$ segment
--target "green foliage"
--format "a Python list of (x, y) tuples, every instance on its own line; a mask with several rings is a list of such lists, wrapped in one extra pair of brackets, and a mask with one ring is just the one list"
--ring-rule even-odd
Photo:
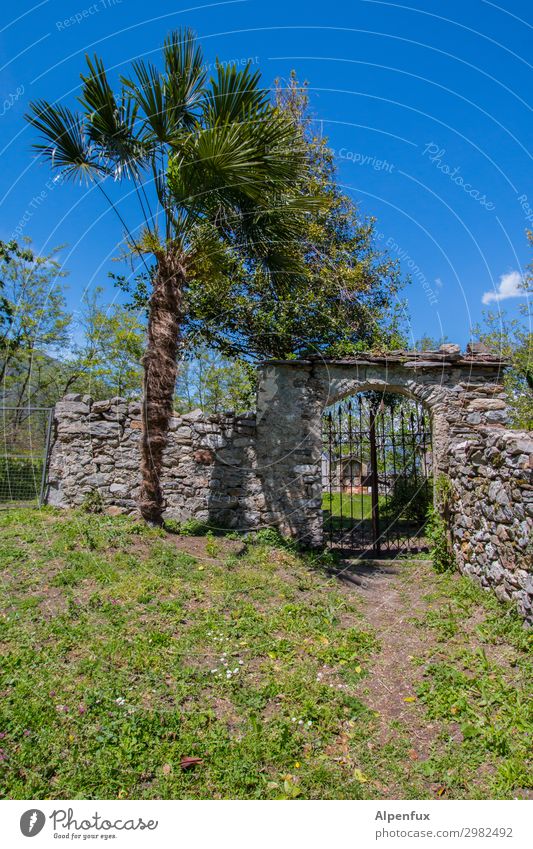
[(226, 359), (203, 345), (192, 351), (189, 357), (182, 362), (179, 369), (174, 406), (178, 412), (186, 412), (197, 408), (210, 413), (219, 413), (224, 411), (245, 412), (253, 408), (255, 404), (255, 373), (250, 364), (238, 359)]
[(176, 524), (175, 529), (171, 524), (170, 529), (184, 536), (204, 536), (211, 530), (207, 522), (191, 518), (185, 521)]
[(250, 533), (247, 537), (253, 544), (270, 546), (294, 551), (298, 547), (294, 540), (283, 536), (276, 528), (263, 528), (258, 531)]
[(453, 485), (450, 479), (445, 474), (441, 473), (437, 477), (435, 481), (435, 492), (437, 500), (444, 512), (448, 512), (450, 508), (451, 500), (453, 496)]
[(103, 512), (104, 508), (104, 502), (100, 491), (96, 489), (92, 489), (85, 494), (81, 507), (83, 512), (91, 514), (98, 514)]
[(453, 571), (456, 567), (455, 558), (450, 543), (448, 532), (448, 524), (447, 520), (453, 489), (451, 482), (445, 475), (440, 474), (435, 481), (436, 506), (430, 506), (428, 510), (428, 520), (426, 526), (426, 534), (431, 546), (431, 555), (434, 567), (439, 572)]
[(392, 519), (398, 517), (417, 523), (424, 523), (433, 498), (433, 484), (432, 479), (421, 479), (418, 475), (399, 475), (394, 481), (391, 494), (386, 503), (386, 513)]
[(226, 269), (215, 268), (219, 256), (204, 268), (191, 292), (191, 320), (208, 344), (227, 353), (263, 358), (268, 355), (285, 358), (321, 352), (331, 355), (345, 355), (361, 349), (385, 347), (399, 343), (399, 292), (402, 286), (398, 265), (376, 247), (373, 219), (362, 219), (354, 202), (338, 186), (333, 152), (325, 139), (316, 131), (309, 109), (307, 88), (292, 74), (287, 87), (277, 81), (275, 97), (278, 111), (289, 118), (297, 133), (299, 148), (305, 153), (306, 167), (298, 182), (303, 197), (322, 199), (322, 204), (308, 213), (299, 231), (294, 232), (295, 250), (304, 257), (301, 273), (293, 273), (288, 282), (269, 278), (259, 266), (242, 265), (232, 256), (226, 256)]
[(61, 280), (67, 275), (56, 255), (61, 248), (55, 248), (50, 254), (41, 256), (34, 254), (31, 248), (31, 240), (25, 238), (23, 247), (13, 244), (9, 251), (0, 251), (0, 277), (2, 281), (3, 319), (0, 325), (0, 377), (3, 387), (4, 403), (16, 407), (26, 404), (46, 407), (49, 398), (62, 390), (68, 381), (65, 372), (59, 373), (52, 365), (55, 357), (68, 347), (71, 316), (67, 311), (64, 289)]
[(116, 303), (109, 305), (102, 301), (103, 289), (97, 286), (93, 291), (83, 295), (80, 328), (83, 332), (82, 342), (75, 346), (73, 367), (79, 376), (74, 384), (77, 389), (82, 381), (93, 397), (139, 396), (141, 392), (141, 362), (145, 341), (145, 323), (138, 314)]
[[(533, 334), (531, 330), (531, 307), (527, 297), (533, 290), (533, 262), (529, 267), (522, 284), (524, 302), (519, 307), (520, 318), (509, 318), (500, 308), (496, 311), (486, 311), (482, 325), (477, 325), (473, 330), (475, 336), (493, 352), (509, 363), (504, 379), (512, 427), (533, 431)], [(529, 243), (533, 246), (533, 234), (529, 230), (527, 234)]]
[(434, 508), (430, 508), (426, 530), (426, 534), (431, 546), (431, 556), (435, 569), (439, 572), (452, 571), (456, 568), (455, 559), (449, 545), (446, 523)]
[[(245, 334), (251, 345), (249, 328), (243, 329), (237, 311), (232, 315), (227, 312), (228, 291), (233, 291), (232, 306), (237, 308), (236, 283), (242, 301), (257, 301), (258, 290), (276, 293), (272, 303), (289, 291), (294, 275), (301, 275), (304, 266), (301, 239), (308, 213), (321, 207), (323, 200), (301, 191), (300, 181), (307, 165), (298, 130), (285, 114), (270, 102), (267, 88), (260, 84), (260, 75), (249, 67), (217, 64), (217, 72), (208, 81), (201, 49), (191, 29), (173, 31), (165, 41), (158, 66), (137, 59), (115, 93), (101, 59), (87, 57), (87, 70), (82, 79), (79, 113), (46, 101), (32, 102), (28, 119), (43, 139), (33, 147), (67, 180), (95, 183), (104, 193), (103, 182), (111, 174), (116, 182), (129, 181), (139, 202), (144, 224), (138, 237), (127, 229), (127, 248), (145, 268), (139, 267), (137, 279), (145, 299), (159, 274), (178, 269), (183, 330), (190, 335), (207, 328), (207, 342), (222, 332), (226, 346), (232, 337)], [(136, 291), (132, 301), (141, 303)]]
[[(24, 239), (25, 248), (15, 245), (0, 251), (0, 270), (2, 282), (0, 296), (0, 376), (3, 380), (4, 402), (14, 407), (25, 405), (48, 407), (53, 405), (68, 391), (85, 392), (98, 399), (120, 395), (140, 394), (141, 382), (140, 362), (144, 346), (144, 323), (133, 312), (118, 304), (105, 304), (100, 286), (83, 297), (80, 319), (76, 322), (66, 309), (65, 272), (54, 251), (48, 256), (36, 256), (30, 248), (30, 239)], [(15, 420), (14, 425), (20, 429), (24, 422)]]

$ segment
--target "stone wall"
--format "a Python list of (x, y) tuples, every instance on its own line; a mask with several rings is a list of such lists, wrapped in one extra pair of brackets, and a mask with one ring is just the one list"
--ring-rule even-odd
[[(194, 519), (241, 530), (270, 526), (314, 548), (323, 544), (321, 449), (323, 408), (347, 396), (362, 391), (397, 392), (422, 402), (430, 412), (433, 435), (433, 469), (448, 476), (455, 487), (450, 528), (460, 570), (494, 589), (500, 598), (513, 600), (524, 616), (530, 616), (533, 596), (530, 573), (533, 496), (531, 435), (505, 430), (506, 409), (501, 362), (485, 353), (472, 350), (463, 355), (458, 346), (445, 345), (437, 352), (401, 352), (383, 357), (362, 354), (358, 359), (271, 361), (260, 370), (256, 414), (208, 416), (199, 411), (172, 418), (161, 483), (166, 503), (165, 518)], [(49, 503), (60, 506), (80, 505), (91, 490), (97, 490), (105, 504), (116, 510), (135, 512), (139, 488), (140, 405), (117, 398), (95, 403), (87, 396), (69, 395), (57, 405), (49, 475)]]
[(450, 526), (457, 563), (461, 572), (472, 577), (483, 586), (492, 588), (500, 600), (513, 601), (523, 617), (533, 625), (533, 434), (490, 427), (479, 428), (467, 439), (454, 445), (449, 468), (449, 477), (452, 484), (451, 515)]
[[(239, 528), (257, 527), (269, 520), (256, 471), (255, 416), (227, 414), (205, 416), (200, 410), (171, 419), (168, 449), (165, 454), (162, 484), (167, 506), (164, 517), (180, 520), (195, 519), (226, 527)], [(88, 396), (69, 394), (55, 407), (55, 431), (49, 467), (48, 503), (61, 507), (81, 505), (89, 492), (97, 490), (104, 503), (124, 512), (136, 512), (140, 484), (139, 471), (140, 405), (120, 398), (95, 402)]]

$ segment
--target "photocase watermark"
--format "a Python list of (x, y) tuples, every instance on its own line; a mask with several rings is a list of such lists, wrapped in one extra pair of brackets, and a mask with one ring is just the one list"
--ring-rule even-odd
[(25, 88), (22, 83), (13, 93), (9, 93), (2, 103), (0, 109), (0, 117), (4, 117), (11, 109), (19, 99), (23, 96), (25, 92)]
[[(113, 819), (107, 818), (96, 812), (85, 818), (76, 818), (73, 809), (55, 809), (48, 817), (54, 833), (54, 837), (67, 838), (71, 840), (85, 841), (88, 836), (94, 838), (99, 837), (105, 840), (116, 837), (119, 832), (145, 831), (153, 831), (158, 828), (159, 822), (153, 819), (145, 820), (140, 816), (128, 818), (124, 817)], [(33, 837), (39, 834), (46, 824), (47, 818), (40, 809), (30, 808), (21, 815), (20, 822), (20, 830), (25, 837)]]
[(518, 201), (521, 207), (524, 214), (525, 218), (528, 223), (533, 223), (533, 208), (530, 203), (526, 194), (523, 194), (518, 197)]
[(259, 64), (260, 59), (258, 55), (251, 57), (232, 58), (227, 60), (218, 60), (213, 63), (205, 64), (202, 69), (207, 72), (214, 70), (224, 69), (228, 67), (245, 66), (248, 64)]
[[(350, 150), (346, 148), (341, 148), (338, 152), (338, 158), (350, 161), (357, 165), (369, 167), (376, 171), (384, 171), (391, 173), (394, 168), (394, 165), (385, 159), (380, 159), (370, 155)], [(335, 155), (335, 150), (332, 151)]]
[[(431, 306), (438, 303), (438, 297), (432, 286), (423, 272), (407, 251), (402, 248), (391, 236), (385, 241), (385, 246), (389, 251), (397, 256), (408, 269), (411, 276), (415, 280), (421, 285)], [(440, 280), (434, 284), (440, 288), (443, 284)], [(383, 234), (379, 234), (380, 237), (384, 239)]]
[[(426, 276), (408, 253), (390, 236), (385, 243), (385, 247), (393, 254), (405, 264), (411, 275), (423, 288), (430, 304), (434, 305), (438, 303), (438, 299), (437, 294), (428, 280)], [(359, 294), (357, 291), (341, 288), (339, 292), (339, 299), (344, 302), (357, 301)], [(375, 237), (377, 242), (383, 242), (385, 235), (381, 232), (376, 232)], [(437, 288), (441, 288), (443, 284), (441, 280), (437, 278), (434, 284)]]
[(19, 220), (18, 224), (11, 234), (10, 239), (17, 240), (22, 234), (27, 225), (37, 211), (49, 195), (61, 181), (62, 177), (59, 175), (48, 180), (44, 185), (45, 187), (38, 194), (34, 195), (27, 207), (23, 215)]
[(77, 25), (82, 23), (91, 17), (101, 12), (122, 4), (123, 0), (99, 0), (90, 6), (78, 11), (69, 17), (60, 21), (56, 21), (55, 27), (59, 31), (63, 31)]
[(487, 199), (486, 194), (482, 194), (479, 190), (473, 187), (470, 183), (466, 182), (460, 172), (460, 166), (451, 167), (444, 160), (446, 153), (446, 149), (442, 148), (437, 144), (433, 142), (428, 142), (422, 153), (423, 156), (427, 156), (429, 160), (440, 172), (449, 177), (452, 182), (460, 188), (468, 195), (477, 201), (482, 206), (489, 211), (493, 211), (496, 209), (495, 204)]

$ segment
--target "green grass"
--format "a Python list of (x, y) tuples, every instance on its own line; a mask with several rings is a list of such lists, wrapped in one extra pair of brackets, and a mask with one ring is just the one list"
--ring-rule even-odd
[(323, 493), (322, 509), (333, 517), (338, 517), (342, 516), (349, 519), (352, 517), (357, 520), (364, 519), (370, 519), (372, 515), (371, 495), (366, 494), (352, 495), (345, 493), (333, 492), (333, 493)]
[[(500, 606), (449, 576), (437, 576), (420, 590), (437, 594), (416, 627), (438, 653), (415, 661), (426, 668), (418, 692), (418, 703), (441, 732), (427, 759), (419, 763), (410, 760), (410, 728), (401, 726), (387, 742), (378, 737), (379, 716), (364, 689), (382, 652), (379, 636), (366, 620), (360, 596), (327, 576), (319, 556), (302, 556), (264, 541), (248, 546), (243, 554), (232, 553), (223, 539), (173, 537), (128, 518), (44, 509), (0, 513), (2, 596), (0, 631), (3, 659), (0, 677), (0, 793), (7, 798), (231, 798), (260, 799), (433, 798), (435, 781), (447, 786), (452, 798), (511, 796), (528, 785), (524, 743), (528, 719), (525, 708), (526, 636), (512, 616), (503, 627)], [(508, 647), (513, 659), (512, 675), (466, 646), (462, 627), (474, 613), (479, 619), (479, 642)], [(449, 722), (460, 722), (466, 740), (460, 744), (450, 741)], [(185, 771), (179, 766), (183, 757), (200, 757), (203, 763)]]
[[(418, 659), (425, 669), (425, 675), (417, 690), (417, 695), (426, 708), (428, 718), (442, 722), (445, 746), (424, 764), (424, 773), (430, 777), (446, 775), (445, 782), (450, 786), (466, 787), (476, 771), (483, 770), (490, 776), (490, 793), (497, 798), (511, 797), (517, 788), (533, 789), (533, 776), (531, 768), (531, 743), (533, 728), (533, 702), (532, 695), (533, 665), (531, 661), (532, 633), (526, 629), (510, 608), (504, 608), (493, 595), (482, 591), (468, 579), (449, 574), (440, 575), (436, 582), (439, 592), (429, 595), (429, 602), (446, 595), (448, 601), (413, 622), (424, 632), (431, 631), (437, 646), (432, 648), (430, 662), (424, 656)], [(459, 731), (462, 741), (460, 749), (445, 734), (452, 729)], [(465, 623), (475, 622), (469, 639), (465, 640)]]

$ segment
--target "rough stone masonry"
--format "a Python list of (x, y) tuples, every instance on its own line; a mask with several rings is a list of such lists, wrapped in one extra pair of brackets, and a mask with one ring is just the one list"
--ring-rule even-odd
[[(364, 354), (352, 359), (269, 361), (260, 368), (256, 413), (205, 415), (200, 410), (172, 418), (162, 483), (166, 502), (165, 518), (194, 519), (241, 530), (273, 527), (311, 547), (322, 545), (321, 417), (325, 407), (346, 396), (367, 390), (397, 392), (419, 400), (430, 411), (433, 435), (433, 469), (449, 477), (452, 487), (450, 532), (458, 568), (504, 599), (513, 601), (525, 619), (533, 620), (532, 536), (533, 516), (533, 435), (505, 428), (507, 415), (501, 361), (472, 345), (464, 354), (457, 345), (444, 345), (437, 352), (394, 352), (384, 357)], [(139, 489), (139, 437), (141, 426), (141, 404), (118, 398), (94, 402), (90, 397), (70, 394), (56, 405), (54, 438), (50, 458), (48, 503), (61, 507), (81, 505), (87, 493), (97, 489), (104, 503), (116, 510), (134, 513)]]

